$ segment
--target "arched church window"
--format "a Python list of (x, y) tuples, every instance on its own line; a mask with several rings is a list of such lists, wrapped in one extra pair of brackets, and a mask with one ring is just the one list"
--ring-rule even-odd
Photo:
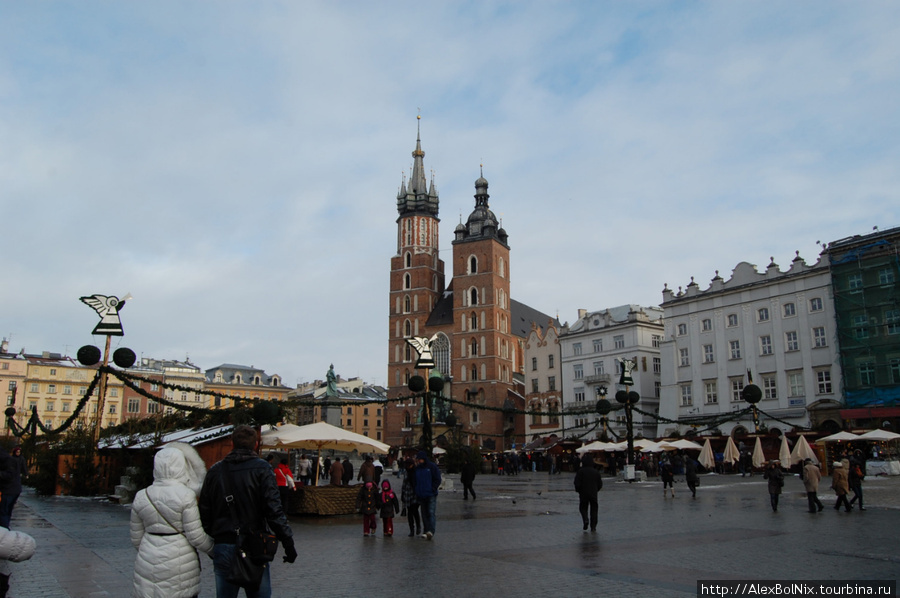
[(431, 346), (432, 356), (434, 360), (436, 369), (443, 373), (450, 373), (450, 342), (446, 334), (440, 333)]
[(479, 354), (478, 347), (478, 343), (477, 339), (473, 338), (472, 338), (470, 342), (470, 356), (476, 356)]
[(470, 329), (473, 330), (477, 330), (478, 328), (478, 317), (476, 313), (472, 311), (470, 318)]
[(412, 326), (410, 321), (407, 319), (404, 323), (404, 336), (408, 338), (412, 336)]
[(411, 310), (411, 302), (410, 295), (409, 297), (408, 295), (404, 297), (404, 313), (409, 313)]
[(407, 268), (411, 267), (411, 256), (410, 252), (406, 252), (405, 257), (405, 267)]
[(478, 270), (477, 259), (475, 256), (471, 256), (469, 262), (469, 274), (476, 274)]
[(471, 370), (471, 380), (475, 381), (478, 380), (478, 374), (477, 367), (476, 365), (472, 365)]
[(408, 273), (404, 275), (404, 288), (406, 289), (410, 289), (411, 287), (411, 277)]
[(478, 303), (478, 291), (475, 287), (470, 290), (470, 305), (474, 306), (479, 304)]

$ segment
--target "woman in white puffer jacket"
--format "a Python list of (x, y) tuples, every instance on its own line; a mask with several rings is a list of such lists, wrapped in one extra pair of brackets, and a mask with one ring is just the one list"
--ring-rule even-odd
[(200, 588), (200, 562), (198, 552), (209, 553), (213, 547), (213, 540), (203, 530), (197, 505), (197, 495), (205, 473), (203, 461), (191, 446), (179, 443), (171, 443), (158, 452), (154, 459), (154, 481), (151, 486), (137, 493), (132, 506), (130, 529), (132, 543), (138, 550), (134, 572), (134, 595), (143, 598), (190, 598), (198, 595)]

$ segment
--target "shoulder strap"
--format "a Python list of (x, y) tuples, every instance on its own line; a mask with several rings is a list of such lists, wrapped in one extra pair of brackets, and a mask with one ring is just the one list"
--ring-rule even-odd
[(165, 515), (156, 505), (150, 496), (149, 488), (144, 492), (149, 502), (154, 509), (173, 530), (180, 534), (184, 534), (184, 530), (179, 530)]
[(220, 465), (224, 470), (223, 474), (220, 477), (220, 481), (223, 489), (225, 501), (228, 506), (234, 528), (236, 533), (240, 533), (240, 527), (238, 524), (239, 519), (236, 512), (236, 507), (234, 503), (234, 496), (231, 483), (231, 472), (229, 464), (223, 460)]

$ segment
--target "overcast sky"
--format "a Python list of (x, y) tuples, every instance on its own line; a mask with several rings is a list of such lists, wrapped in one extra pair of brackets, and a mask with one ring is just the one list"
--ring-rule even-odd
[(453, 228), (472, 211), (480, 163), (490, 184), (490, 204), (509, 234), (512, 297), (569, 323), (581, 308), (596, 310), (628, 303), (659, 305), (663, 286), (686, 286), (693, 275), (704, 290), (717, 269), (726, 279), (741, 260), (765, 268), (771, 256), (786, 270), (796, 252), (812, 264), (823, 242), (900, 225), (900, 2), (24, 2), (0, 0), (0, 215), (4, 250), (0, 270), (0, 334), (11, 339), (11, 351), (75, 353), (80, 345), (104, 343), (90, 334), (99, 317), (78, 299), (81, 295), (135, 295), (121, 313), (126, 336), (112, 339), (146, 357), (190, 360), (205, 370), (226, 362), (257, 366), (291, 384), (323, 378), (331, 362), (339, 375), (386, 383), (389, 263), (396, 250), (396, 194), (414, 150), (418, 112), (426, 166), (440, 194), (442, 258), (449, 263)]

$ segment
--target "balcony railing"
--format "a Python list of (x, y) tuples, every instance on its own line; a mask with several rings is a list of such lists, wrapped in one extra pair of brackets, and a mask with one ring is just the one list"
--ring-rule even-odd
[(596, 374), (589, 376), (584, 377), (584, 384), (592, 384), (609, 383), (611, 379), (610, 374), (603, 373), (605, 374)]

